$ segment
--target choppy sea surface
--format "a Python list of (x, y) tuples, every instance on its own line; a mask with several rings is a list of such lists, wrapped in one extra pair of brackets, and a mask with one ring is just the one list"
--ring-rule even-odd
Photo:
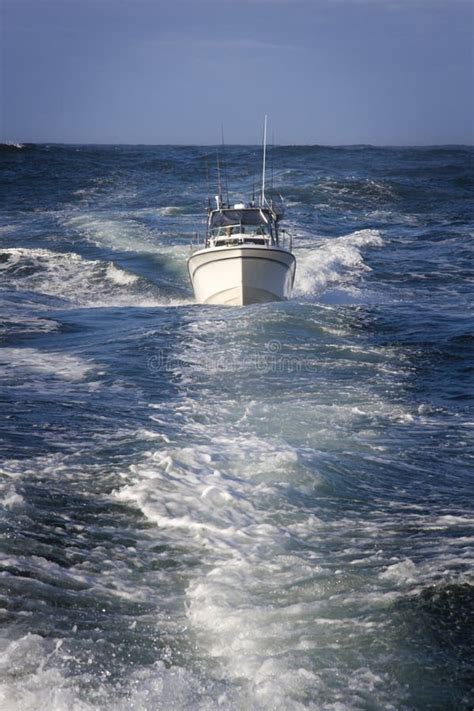
[[(233, 308), (194, 305), (185, 265), (192, 235), (203, 230), (207, 198), (206, 155), (215, 156), (210, 147), (30, 146), (0, 148), (0, 280), (1, 318), (0, 379), (1, 414), (0, 707), (4, 710), (129, 710), (470, 709), (474, 706), (473, 467), (473, 148), (276, 147), (273, 157), (273, 188), (287, 200), (286, 227), (293, 235), (297, 269), (294, 296), (289, 302)], [(261, 156), (257, 147), (228, 147), (225, 152), (226, 181), (236, 201), (248, 197)]]

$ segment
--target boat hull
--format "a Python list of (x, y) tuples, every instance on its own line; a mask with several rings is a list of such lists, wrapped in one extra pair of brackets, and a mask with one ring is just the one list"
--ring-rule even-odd
[(296, 263), (294, 256), (287, 250), (279, 247), (241, 245), (237, 247), (226, 247), (206, 248), (194, 253), (188, 260), (188, 268), (196, 299), (200, 303), (230, 305), (242, 305), (285, 300), (290, 297), (294, 279)]

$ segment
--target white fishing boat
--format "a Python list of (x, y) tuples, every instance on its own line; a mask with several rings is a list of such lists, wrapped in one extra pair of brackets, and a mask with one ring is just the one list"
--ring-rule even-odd
[(296, 261), (291, 249), (291, 241), (286, 245), (278, 225), (283, 215), (282, 204), (265, 197), (266, 125), (265, 119), (263, 156), (262, 187), (258, 201), (253, 200), (248, 203), (239, 202), (232, 206), (223, 201), (219, 182), (219, 193), (216, 197), (216, 208), (209, 208), (204, 246), (193, 253), (188, 261), (188, 269), (196, 300), (205, 304), (242, 305), (285, 300), (290, 297), (295, 275)]

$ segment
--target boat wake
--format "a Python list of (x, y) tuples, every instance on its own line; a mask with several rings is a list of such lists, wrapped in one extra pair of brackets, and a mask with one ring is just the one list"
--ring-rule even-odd
[[(368, 691), (380, 706), (390, 707), (393, 698), (403, 699), (403, 689), (394, 684), (373, 655), (348, 657), (336, 683), (331, 679), (331, 657), (340, 637), (357, 640), (367, 649), (396, 632), (390, 620), (364, 615), (367, 604), (383, 609), (442, 580), (450, 552), (433, 538), (429, 564), (416, 566), (401, 541), (399, 516), (427, 531), (440, 517), (408, 508), (400, 513), (387, 508), (378, 482), (380, 467), (384, 468), (386, 445), (381, 443), (388, 424), (400, 428), (424, 427), (423, 419), (382, 398), (372, 384), (376, 373), (383, 374), (384, 381), (403, 379), (399, 353), (387, 350), (347, 348), (340, 336), (327, 352), (350, 364), (356, 380), (315, 381), (309, 370), (292, 370), (291, 391), (284, 389), (278, 358), (256, 369), (250, 350), (257, 347), (260, 332), (286, 331), (292, 320), (292, 310), (287, 305), (271, 314), (254, 308), (243, 317), (241, 310), (205, 312), (180, 332), (183, 347), (179, 360), (180, 388), (173, 402), (152, 404), (151, 422), (163, 439), (160, 447), (151, 447), (142, 460), (133, 465), (115, 495), (118, 501), (136, 506), (156, 528), (157, 539), (169, 550), (184, 546), (193, 563), (184, 575), (183, 621), (206, 660), (206, 676), (212, 683), (221, 708), (286, 709), (325, 708), (328, 697), (345, 699), (343, 688), (349, 688), (354, 699), (363, 699)], [(357, 450), (366, 467), (364, 477), (355, 483), (348, 449)], [(336, 498), (339, 514), (329, 521), (313, 501)], [(217, 341), (227, 360), (240, 368), (238, 374), (213, 362), (213, 343)], [(370, 491), (377, 499), (369, 519), (360, 518), (360, 498)], [(319, 357), (316, 374), (324, 369), (324, 337), (317, 333)], [(358, 235), (351, 246), (379, 243), (377, 235)], [(274, 373), (279, 373), (280, 390), (268, 397)], [(358, 562), (345, 566), (352, 555), (356, 535)], [(317, 318), (330, 324), (334, 314), (323, 311)], [(397, 483), (412, 473), (399, 472)], [(167, 427), (172, 410), (175, 428)], [(286, 362), (278, 347), (271, 350)], [(268, 394), (266, 400), (259, 398), (259, 390)], [(311, 342), (309, 318), (305, 324)], [(393, 361), (391, 377), (386, 363)]]
[(67, 307), (91, 307), (124, 306), (147, 307), (178, 305), (186, 301), (169, 298), (159, 287), (143, 277), (138, 276), (111, 261), (107, 262), (86, 259), (73, 252), (62, 253), (44, 249), (11, 248), (0, 250), (0, 272), (7, 279), (10, 291), (30, 292), (31, 295), (56, 297), (57, 302), (48, 302), (48, 305)]
[(383, 242), (381, 234), (378, 230), (360, 230), (345, 236), (326, 240), (310, 247), (300, 247), (294, 250), (298, 258), (298, 265), (295, 282), (294, 295), (298, 297), (321, 295), (325, 290), (337, 288), (345, 291), (348, 298), (353, 299), (355, 295), (361, 296), (361, 292), (358, 288), (364, 276), (371, 270), (364, 260), (363, 253), (365, 248), (382, 246)]

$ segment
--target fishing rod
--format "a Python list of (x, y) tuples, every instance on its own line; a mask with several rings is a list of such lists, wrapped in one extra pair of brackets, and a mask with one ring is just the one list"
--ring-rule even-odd
[(265, 114), (264, 122), (263, 141), (263, 155), (262, 176), (261, 199), (261, 205), (263, 208), (265, 201), (265, 188), (266, 166), (266, 152), (267, 130), (267, 115)]
[(274, 178), (274, 149), (275, 145), (274, 140), (274, 133), (272, 129), (272, 138), (271, 159), (271, 202), (273, 205)]
[(205, 158), (206, 174), (207, 196), (208, 209), (210, 210), (211, 208), (210, 187), (210, 180), (209, 161), (209, 157), (206, 153)]

